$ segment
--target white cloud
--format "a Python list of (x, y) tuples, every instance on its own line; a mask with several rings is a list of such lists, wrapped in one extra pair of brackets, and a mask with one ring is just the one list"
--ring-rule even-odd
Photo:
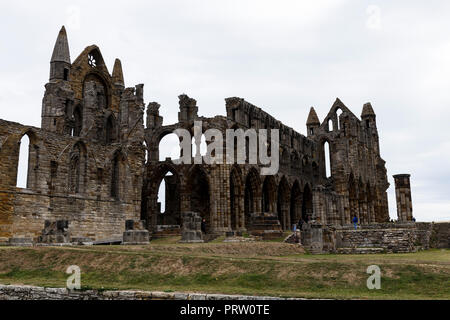
[(379, 6), (375, 5), (369, 5), (366, 10), (366, 12), (368, 16), (366, 22), (366, 27), (369, 29), (373, 30), (377, 30), (381, 29), (381, 10)]

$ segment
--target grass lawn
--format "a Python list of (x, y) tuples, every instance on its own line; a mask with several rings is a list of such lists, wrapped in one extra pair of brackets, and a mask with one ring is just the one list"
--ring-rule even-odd
[[(203, 244), (179, 244), (175, 238), (157, 240), (146, 246), (98, 246), (21, 248), (17, 247), (0, 247), (0, 284), (28, 284), (51, 287), (64, 287), (68, 276), (65, 271), (69, 265), (78, 265), (82, 270), (81, 279), (83, 288), (106, 289), (130, 289), (260, 295), (291, 297), (353, 299), (450, 299), (450, 250), (431, 250), (408, 254), (336, 255), (308, 255), (299, 246), (277, 242), (225, 243), (219, 241)], [(369, 276), (366, 272), (367, 267), (374, 264), (381, 268), (381, 290), (367, 290), (366, 281)]]

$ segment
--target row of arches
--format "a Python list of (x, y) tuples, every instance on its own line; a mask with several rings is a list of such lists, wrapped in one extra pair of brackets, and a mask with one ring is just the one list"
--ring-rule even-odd
[[(283, 148), (280, 155), (280, 169), (282, 172), (289, 173), (293, 175), (301, 175), (306, 176), (309, 178), (319, 178), (319, 167), (316, 161), (313, 160), (311, 156), (299, 154), (296, 150), (292, 152), (286, 148)], [(174, 133), (165, 133), (160, 141), (157, 148), (154, 148), (150, 143), (144, 142), (144, 147), (146, 150), (146, 162), (152, 159), (155, 160), (164, 161), (169, 158), (173, 160), (182, 156), (182, 151), (180, 148), (178, 136)], [(206, 155), (207, 147), (207, 143), (204, 135), (202, 135), (201, 142), (198, 146), (194, 142), (194, 138), (192, 138), (191, 149), (191, 155), (193, 156), (198, 153), (202, 156)], [(246, 142), (246, 162), (247, 164), (249, 159), (248, 140), (248, 136)], [(234, 159), (237, 159), (237, 143), (234, 143)], [(152, 150), (156, 151), (157, 157), (150, 155)], [(330, 168), (328, 176), (332, 175)], [(327, 159), (330, 159), (328, 155)]]
[(141, 219), (147, 220), (149, 227), (164, 224), (173, 224), (182, 225), (181, 212), (188, 211), (198, 212), (206, 221), (207, 229), (243, 231), (252, 229), (253, 217), (264, 214), (271, 214), (278, 217), (283, 229), (289, 229), (302, 217), (306, 222), (311, 218), (313, 209), (311, 188), (309, 184), (302, 187), (297, 179), (291, 186), (285, 176), (278, 184), (274, 176), (260, 176), (257, 170), (253, 168), (244, 175), (240, 166), (233, 166), (230, 171), (225, 185), (228, 195), (218, 194), (216, 185), (212, 184), (210, 174), (201, 166), (197, 165), (191, 166), (187, 171), (179, 171), (169, 163), (160, 163), (154, 168), (143, 190)]

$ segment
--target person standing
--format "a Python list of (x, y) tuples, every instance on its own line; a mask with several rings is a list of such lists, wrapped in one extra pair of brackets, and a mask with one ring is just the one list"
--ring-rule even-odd
[(352, 220), (352, 221), (354, 225), (354, 228), (356, 231), (357, 227), (358, 219), (356, 215), (355, 214)]
[(301, 231), (302, 229), (302, 225), (303, 227), (304, 222), (302, 218), (300, 218), (297, 224), (299, 230)]
[(206, 235), (206, 220), (207, 219), (203, 218), (201, 224), (201, 229), (202, 233), (205, 233)]

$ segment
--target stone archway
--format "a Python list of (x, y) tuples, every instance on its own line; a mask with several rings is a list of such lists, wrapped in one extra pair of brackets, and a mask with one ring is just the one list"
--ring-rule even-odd
[(210, 231), (213, 226), (216, 225), (213, 220), (213, 216), (211, 213), (211, 190), (209, 180), (207, 175), (205, 171), (199, 166), (195, 165), (190, 173), (188, 177), (186, 188), (186, 192), (189, 198), (189, 210), (200, 214), (200, 216), (206, 220), (206, 227), (207, 232)]
[(307, 222), (312, 219), (313, 213), (313, 209), (312, 192), (310, 187), (307, 183), (304, 188), (303, 194), (302, 213), (302, 219), (306, 222)]
[(301, 191), (299, 182), (296, 180), (293, 185), (291, 189), (290, 204), (290, 221), (291, 225), (298, 222), (302, 214), (301, 209), (302, 211), (302, 205), (303, 199)]
[(359, 222), (362, 224), (367, 224), (368, 222), (367, 209), (367, 196), (365, 187), (360, 178), (358, 185), (358, 194), (359, 214)]
[(233, 166), (230, 172), (230, 226), (231, 230), (240, 230), (244, 228), (244, 219), (243, 201), (242, 182), (241, 173), (239, 167)]
[[(158, 166), (154, 169), (143, 190), (142, 198), (141, 217), (142, 220), (146, 220), (147, 225), (150, 230), (159, 224), (182, 225), (181, 212), (181, 189), (180, 176), (175, 168), (167, 164), (163, 164)], [(164, 213), (160, 213), (160, 208), (158, 202), (158, 196), (159, 188), (163, 180), (165, 181), (166, 190), (165, 197), (166, 208)]]
[(248, 231), (251, 227), (252, 216), (256, 213), (260, 213), (261, 209), (260, 208), (260, 181), (258, 173), (253, 167), (246, 176), (244, 194), (244, 213), (245, 227)]
[(261, 202), (262, 212), (265, 213), (275, 213), (276, 211), (277, 188), (274, 177), (272, 176), (266, 176), (264, 180), (261, 197), (262, 196)]
[(290, 212), (290, 192), (289, 185), (286, 178), (284, 176), (280, 182), (278, 187), (277, 198), (277, 211), (279, 220), (283, 230), (289, 230), (291, 225)]
[(350, 217), (349, 221), (352, 221), (353, 217), (355, 216), (359, 217), (359, 208), (357, 194), (356, 185), (353, 174), (350, 174), (348, 185), (349, 205), (349, 213)]

